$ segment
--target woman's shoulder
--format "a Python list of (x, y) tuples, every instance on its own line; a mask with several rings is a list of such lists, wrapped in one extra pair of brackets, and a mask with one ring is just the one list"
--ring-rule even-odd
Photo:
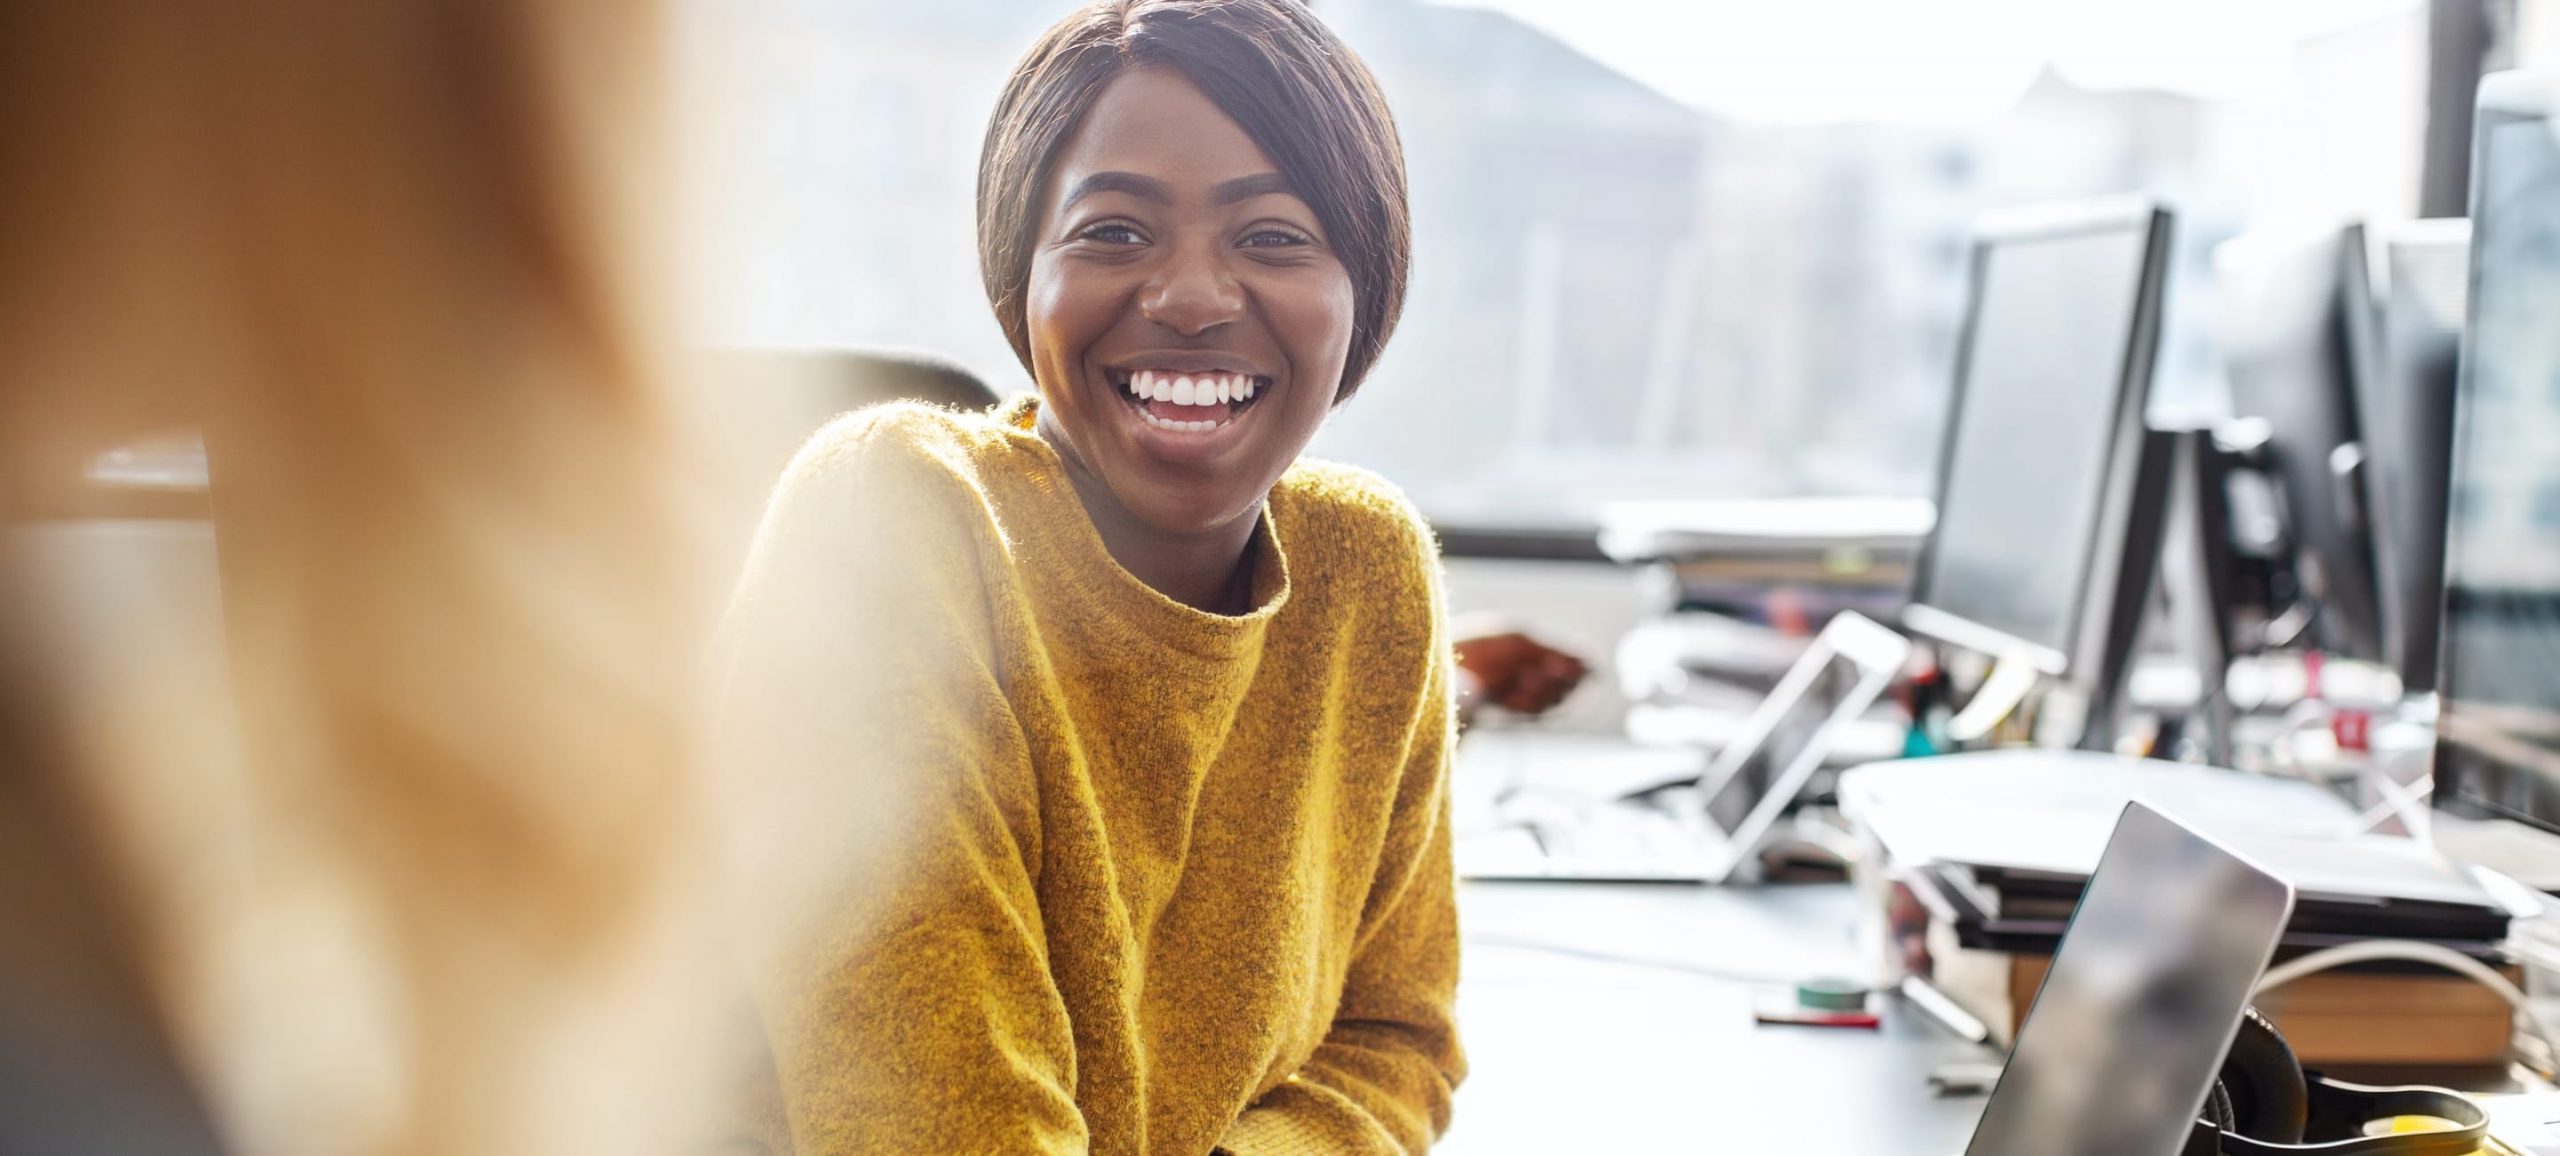
[(1426, 519), (1399, 487), (1370, 471), (1345, 464), (1302, 458), (1272, 490), (1285, 524), (1283, 531), (1294, 545), (1312, 539), (1321, 539), (1324, 554), (1364, 568), (1390, 570), (1427, 584), (1438, 569), (1438, 543)]
[(876, 481), (903, 478), (925, 481), (937, 478), (965, 482), (986, 472), (988, 459), (1007, 441), (1006, 430), (987, 413), (954, 409), (918, 402), (892, 402), (852, 411), (829, 422), (804, 443), (783, 472), (780, 489), (825, 488), (850, 480)]
[(771, 491), (760, 536), (837, 542), (846, 549), (895, 546), (910, 554), (937, 553), (956, 565), (988, 537), (986, 524), (994, 520), (990, 480), (1016, 453), (1006, 434), (986, 415), (903, 401), (869, 407), (839, 417), (816, 432), (795, 455)]

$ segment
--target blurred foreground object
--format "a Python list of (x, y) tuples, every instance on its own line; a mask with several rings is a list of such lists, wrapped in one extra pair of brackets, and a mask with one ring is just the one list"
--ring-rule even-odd
[[(94, 1000), (0, 991), (0, 1015), (50, 1014), (44, 1038), (134, 1045), (97, 1049), (85, 1106), (0, 1099), (0, 1113), (95, 1114), (95, 1133), (57, 1133), (52, 1150), (172, 1150), (107, 1130), (180, 1099), (149, 1055), (171, 1053), (232, 1151), (251, 1153), (632, 1153), (699, 1148), (719, 938), (710, 924), (692, 705), (706, 590), (690, 527), (704, 494), (657, 368), (672, 321), (659, 309), (661, 23), (650, 5), (486, 0), (84, 0), (0, 4), (0, 519), (0, 533), (33, 536), (76, 509), (101, 453), (145, 435), (202, 430), (220, 555), (220, 637), (162, 637), (125, 682), (57, 681), (35, 655), (1, 647), (0, 779), (0, 937), (13, 961), (59, 953), (95, 963)], [(174, 702), (154, 671), (206, 668), (225, 689)], [(15, 638), (47, 609), (17, 596), (0, 603), (0, 638)]]

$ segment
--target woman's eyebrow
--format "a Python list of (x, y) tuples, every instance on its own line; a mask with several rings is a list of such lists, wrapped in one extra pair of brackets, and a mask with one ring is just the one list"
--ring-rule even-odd
[[(1087, 175), (1072, 183), (1061, 203), (1061, 209), (1071, 207), (1083, 199), (1104, 193), (1115, 192), (1134, 196), (1161, 204), (1169, 204), (1172, 198), (1166, 184), (1153, 178), (1125, 171), (1103, 171)], [(1215, 186), (1212, 192), (1215, 203), (1222, 205), (1234, 204), (1259, 196), (1275, 194), (1294, 195), (1294, 190), (1285, 176), (1277, 172), (1262, 172), (1228, 180)]]
[(1104, 171), (1087, 175), (1074, 183), (1061, 203), (1062, 208), (1071, 207), (1083, 199), (1106, 192), (1119, 192), (1160, 203), (1170, 203), (1170, 196), (1164, 184), (1152, 178), (1124, 171)]
[(1229, 205), (1259, 196), (1273, 194), (1294, 194), (1286, 177), (1277, 172), (1265, 172), (1233, 179), (1219, 184), (1214, 191), (1214, 200), (1221, 205)]

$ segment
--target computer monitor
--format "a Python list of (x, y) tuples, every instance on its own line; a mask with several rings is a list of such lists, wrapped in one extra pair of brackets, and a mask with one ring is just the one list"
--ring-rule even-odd
[(2236, 544), (2229, 480), (2238, 454), (2217, 437), (2213, 427), (2174, 430), (2168, 511), (2158, 557), (2158, 585), (2165, 597), (2164, 625), (2174, 648), (2190, 663), (2198, 682), (2194, 708), (2178, 727), (2208, 765), (2230, 766), (2233, 717), (2226, 687), (2229, 668), (2238, 649), (2235, 607), (2240, 601), (2242, 563)]
[(2221, 295), (2219, 335), (2236, 416), (2264, 420), (2270, 435), (2265, 451), (2280, 489), (2293, 565), (2302, 592), (2318, 609), (2315, 637), (2326, 652), (2371, 661), (2383, 661), (2385, 650), (2369, 521), (2365, 457), (2357, 403), (2363, 385), (2355, 337), (2367, 329), (2371, 305), (2362, 225), (2298, 235), (2251, 234), (2226, 243), (2215, 252)]
[(2411, 695), (2435, 690), (2445, 569), (2446, 497), (2453, 443), (2456, 384), (2468, 290), (2470, 226), (2466, 219), (2429, 219), (2375, 226), (2370, 233), (2375, 311), (2357, 379), (2383, 630), (2383, 656)]
[(2560, 831), (2560, 450), (2560, 255), (2560, 120), (2560, 76), (2505, 72), (2485, 78), (2480, 88), (2472, 173), (2471, 285), (2460, 369), (2450, 503), (2435, 795), (2438, 804), (2460, 812), (2518, 819)]
[(2127, 544), (2146, 447), (2144, 424), (2172, 216), (2146, 199), (2124, 199), (2035, 209), (1987, 219), (1974, 244), (1969, 308), (1960, 336), (1954, 395), (1939, 462), (1937, 523), (1921, 549), (1906, 626), (1942, 641), (2029, 664), (2046, 675), (2102, 681), (2112, 621), (2120, 616), (2120, 587), (2130, 561), (2149, 562)]

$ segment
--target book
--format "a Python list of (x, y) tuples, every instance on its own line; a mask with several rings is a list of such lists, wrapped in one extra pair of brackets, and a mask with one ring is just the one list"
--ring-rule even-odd
[[(2511, 1043), (2512, 1011), (2502, 999), (2474, 981), (2442, 972), (2410, 973), (2343, 970), (2305, 977), (2256, 1001), (2306, 1065), (2407, 1065), (2442, 1066), (2504, 1064)], [(1957, 944), (1951, 927), (1933, 921), (1929, 941), (1929, 981), (1968, 1013), (1980, 1019), (2000, 1047), (2012, 1043), (2051, 964), (2051, 956), (1972, 949)], [(2520, 983), (2522, 973), (2509, 964), (2500, 971)]]

